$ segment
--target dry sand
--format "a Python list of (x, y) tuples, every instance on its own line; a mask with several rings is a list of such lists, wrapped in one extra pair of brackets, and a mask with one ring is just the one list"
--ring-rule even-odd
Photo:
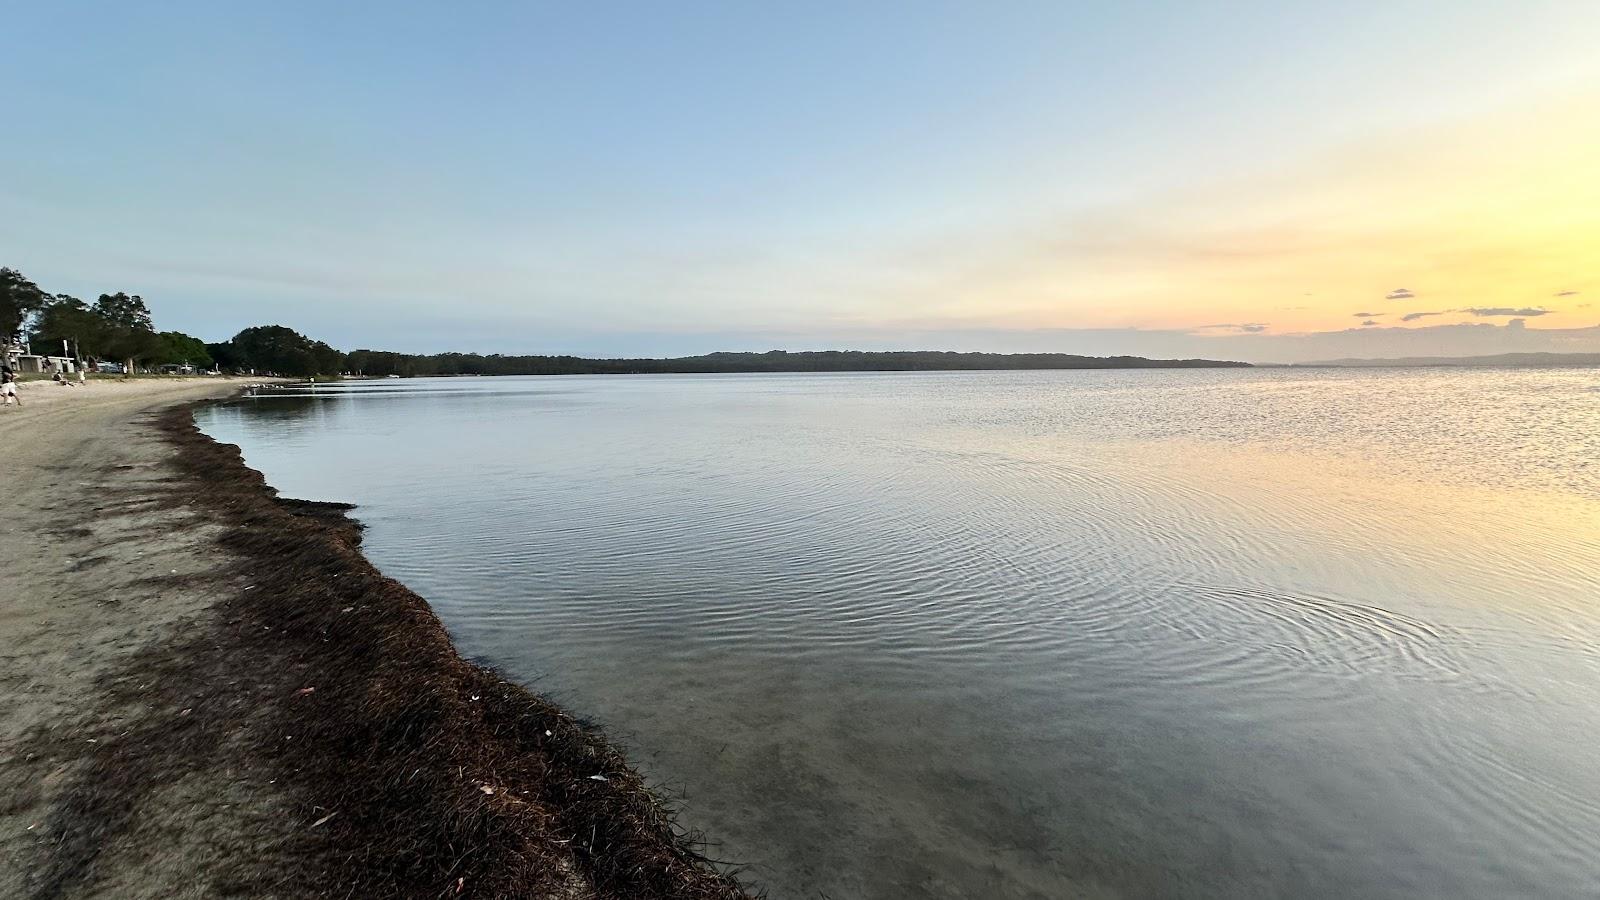
[(144, 490), (166, 477), (166, 461), (179, 452), (142, 421), (155, 406), (229, 394), (249, 379), (98, 380), (77, 388), (33, 381), (18, 386), (24, 405), (0, 408), (0, 661), (0, 896), (213, 896), (221, 886), (208, 876), (208, 861), (249, 853), (273, 823), (274, 790), (224, 770), (197, 771), (126, 802), (136, 807), (132, 827), (121, 832), (75, 878), (55, 867), (54, 851), (61, 848), (64, 797), (95, 755), (115, 746), (119, 733), (175, 710), (108, 706), (103, 684), (157, 648), (171, 643), (216, 598), (215, 590), (195, 577), (229, 564), (212, 542), (216, 530), (193, 510), (149, 503)]
[(182, 403), (233, 392), (242, 379), (96, 381), (78, 389), (37, 382), (22, 385), (24, 407), (0, 408), (0, 897), (414, 896), (419, 897), (742, 897), (738, 884), (707, 866), (625, 759), (597, 730), (543, 699), (461, 659), (425, 601), (372, 568), (359, 551), (359, 531), (338, 506), (282, 500), (231, 449), (199, 434)]

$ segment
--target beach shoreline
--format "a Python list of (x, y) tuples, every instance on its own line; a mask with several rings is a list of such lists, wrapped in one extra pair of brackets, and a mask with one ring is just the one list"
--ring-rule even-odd
[(21, 639), (0, 660), (0, 682), (9, 698), (1, 712), (0, 883), (17, 896), (539, 896), (738, 897), (743, 890), (704, 861), (627, 761), (597, 730), (553, 704), (461, 658), (426, 601), (376, 570), (359, 551), (360, 531), (341, 505), (281, 499), (230, 445), (217, 444), (193, 424), (192, 403), (233, 393), (244, 380), (196, 379), (28, 391), (64, 392), (0, 416), (0, 438), (7, 450), (7, 518), (0, 556), (0, 624)]

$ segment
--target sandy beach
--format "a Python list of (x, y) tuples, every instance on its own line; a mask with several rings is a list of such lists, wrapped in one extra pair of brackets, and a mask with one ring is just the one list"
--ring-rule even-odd
[(277, 795), (251, 779), (203, 770), (137, 800), (138, 815), (112, 833), (95, 859), (83, 859), (66, 830), (75, 796), (89, 788), (78, 781), (123, 733), (171, 710), (107, 705), (106, 683), (142, 668), (144, 659), (173, 643), (216, 598), (203, 576), (227, 564), (210, 545), (217, 531), (192, 510), (162, 508), (150, 502), (175, 452), (145, 420), (151, 407), (228, 394), (244, 381), (198, 380), (102, 380), (78, 388), (33, 381), (19, 386), (24, 405), (0, 408), (0, 446), (5, 456), (4, 521), (0, 526), (0, 630), (7, 636), (0, 672), (4, 693), (0, 705), (0, 795), (7, 798), (0, 810), (0, 880), (7, 896), (88, 896), (145, 895), (200, 896), (217, 887), (216, 860), (249, 853), (276, 824)]
[(196, 431), (185, 403), (235, 392), (244, 379), (94, 381), (82, 389), (25, 383), (22, 407), (0, 408), (4, 514), (0, 541), (0, 821), (0, 895), (12, 897), (391, 896), (741, 896), (739, 887), (703, 864), (617, 750), (585, 722), (460, 658), (423, 600), (374, 570), (358, 552), (359, 531), (338, 506), (280, 500), (229, 448)]

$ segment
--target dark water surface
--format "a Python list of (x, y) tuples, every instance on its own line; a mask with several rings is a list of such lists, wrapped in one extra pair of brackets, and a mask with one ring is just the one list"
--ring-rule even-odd
[(288, 496), (357, 502), (372, 560), (431, 601), (463, 649), (606, 724), (653, 780), (683, 795), (684, 818), (774, 897), (1347, 896), (1591, 897), (1600, 895), (1600, 370), (1221, 370), (461, 379), (363, 382), (274, 394), (203, 412), (203, 428), (233, 443)]

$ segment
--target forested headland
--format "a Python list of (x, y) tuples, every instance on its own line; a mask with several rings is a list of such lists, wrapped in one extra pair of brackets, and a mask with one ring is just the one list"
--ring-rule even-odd
[(414, 355), (358, 349), (347, 355), (349, 371), (369, 376), (492, 375), (805, 372), (1149, 368), (1247, 367), (1246, 363), (1198, 359), (1156, 360), (1130, 356), (1098, 357), (1051, 353), (1028, 354), (964, 353), (937, 351), (891, 351), (721, 352), (689, 357), (598, 359), (569, 356), (450, 354)]
[(66, 294), (50, 294), (15, 270), (0, 267), (0, 345), (25, 335), (36, 352), (132, 363), (137, 369), (171, 365), (296, 377), (343, 375), (374, 377), (401, 376), (614, 374), (1093, 369), (1246, 367), (1248, 363), (1199, 359), (1151, 359), (1129, 356), (1099, 357), (1054, 353), (1012, 354), (934, 351), (810, 351), (724, 352), (674, 358), (587, 358), (568, 355), (513, 355), (462, 353), (420, 355), (364, 349), (345, 352), (282, 325), (248, 327), (227, 340), (210, 343), (178, 331), (157, 331), (144, 298), (122, 292), (102, 294), (92, 304)]

